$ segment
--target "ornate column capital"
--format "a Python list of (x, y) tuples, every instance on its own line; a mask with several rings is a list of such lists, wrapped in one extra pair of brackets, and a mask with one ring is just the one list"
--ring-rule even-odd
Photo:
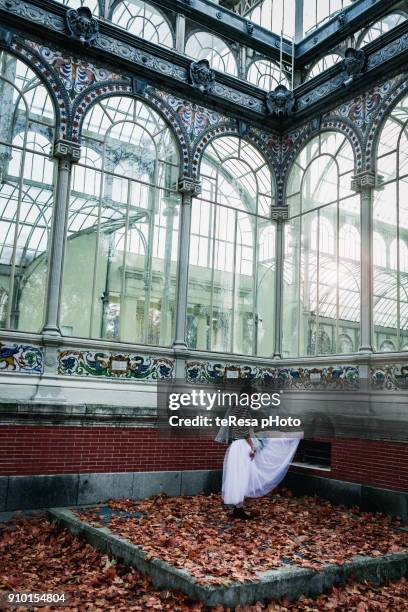
[(289, 208), (286, 206), (272, 206), (271, 209), (271, 219), (277, 223), (283, 223), (288, 220), (289, 216)]
[(201, 183), (200, 181), (191, 177), (180, 177), (178, 181), (178, 191), (183, 194), (188, 195), (192, 197), (196, 197), (200, 195), (202, 190)]
[(71, 163), (76, 163), (80, 160), (81, 154), (81, 148), (79, 144), (67, 140), (61, 139), (54, 142), (53, 156), (58, 159)]
[(357, 192), (363, 192), (368, 190), (377, 189), (381, 189), (383, 184), (383, 177), (377, 174), (371, 170), (366, 170), (356, 175), (352, 178), (351, 185), (351, 189)]

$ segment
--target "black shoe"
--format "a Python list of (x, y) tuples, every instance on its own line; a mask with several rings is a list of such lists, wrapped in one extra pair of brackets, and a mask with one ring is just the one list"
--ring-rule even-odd
[(239, 508), (235, 507), (232, 515), (234, 519), (249, 520), (252, 518), (250, 514), (246, 512), (245, 511), (243, 508)]

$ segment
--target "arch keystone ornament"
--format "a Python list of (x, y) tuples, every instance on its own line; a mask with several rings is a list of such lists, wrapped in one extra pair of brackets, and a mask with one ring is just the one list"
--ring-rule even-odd
[(87, 47), (91, 46), (95, 43), (99, 36), (99, 25), (97, 20), (93, 16), (89, 8), (84, 6), (77, 9), (69, 9), (66, 14), (66, 23), (70, 38), (77, 40)]
[(192, 197), (200, 195), (202, 190), (200, 181), (191, 177), (181, 177), (178, 181), (178, 190), (180, 193), (192, 196)]
[(53, 155), (60, 160), (63, 159), (68, 160), (74, 163), (79, 161), (81, 154), (81, 150), (80, 146), (76, 143), (66, 140), (60, 139), (55, 142)]
[(369, 170), (356, 174), (351, 181), (351, 189), (357, 192), (362, 192), (366, 190), (375, 189), (380, 190), (383, 186), (384, 180), (383, 176), (376, 174), (373, 170)]
[(352, 84), (356, 78), (362, 75), (365, 69), (366, 63), (366, 56), (364, 50), (360, 49), (355, 49), (351, 47), (345, 50), (345, 57), (343, 61), (343, 67), (346, 74), (346, 77), (343, 84), (346, 87)]
[(195, 61), (191, 62), (189, 70), (189, 74), (190, 80), (191, 85), (203, 93), (210, 93), (215, 85), (215, 72), (210, 66), (208, 60), (204, 59), (203, 60)]
[(285, 85), (279, 84), (275, 90), (267, 93), (265, 103), (269, 114), (276, 117), (284, 117), (293, 114), (295, 107), (295, 97), (293, 92), (287, 89)]
[(271, 220), (276, 222), (277, 223), (282, 223), (288, 220), (289, 218), (289, 210), (288, 206), (272, 206), (271, 209)]

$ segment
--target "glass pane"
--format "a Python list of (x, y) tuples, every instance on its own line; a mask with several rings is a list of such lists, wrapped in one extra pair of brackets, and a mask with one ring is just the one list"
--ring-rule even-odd
[(303, 176), (302, 185), (302, 193), (301, 208), (303, 212), (313, 209), (321, 205), (336, 201), (338, 196), (338, 186), (339, 186), (337, 165), (334, 159), (327, 155), (320, 155), (317, 159), (313, 160)]
[(394, 13), (386, 16), (381, 19), (368, 29), (364, 34), (362, 38), (359, 42), (359, 47), (363, 47), (387, 32), (394, 28), (398, 25), (406, 20), (406, 16), (398, 13)]
[(174, 35), (173, 28), (166, 15), (154, 6), (141, 0), (125, 0), (117, 4), (112, 15), (112, 22), (117, 25), (125, 29), (134, 35), (150, 42), (172, 48), (174, 47)]
[(306, 80), (308, 80), (320, 75), (323, 72), (327, 70), (343, 59), (339, 54), (329, 54), (320, 59), (311, 69), (308, 73)]
[[(176, 190), (178, 171), (178, 156), (170, 131), (162, 119), (149, 106), (126, 97), (108, 99), (93, 107), (85, 121), (84, 155), (73, 174), (68, 223), (67, 255), (65, 263), (61, 321), (70, 335), (158, 345), (171, 345), (173, 338), (177, 253), (179, 196)], [(81, 280), (76, 278), (78, 269), (83, 269)]]
[(200, 170), (202, 181), (202, 193), (200, 199), (193, 200), (190, 248), (190, 260), (187, 321), (189, 346), (195, 348), (252, 355), (273, 352), (273, 347), (269, 343), (273, 337), (270, 298), (274, 291), (273, 285), (267, 287), (265, 283), (271, 277), (270, 270), (274, 260), (274, 244), (264, 242), (274, 239), (274, 229), (270, 218), (273, 190), (271, 175), (264, 159), (254, 147), (242, 139), (234, 137), (221, 137), (206, 147)]
[(271, 357), (274, 352), (274, 324), (275, 302), (275, 245), (276, 235), (275, 224), (271, 224), (260, 220), (258, 223), (258, 260), (256, 274), (257, 281), (256, 292), (256, 303), (255, 330), (257, 345), (255, 354), (265, 357)]
[(293, 38), (295, 34), (295, 1), (288, 2), (287, 0), (264, 0), (253, 9), (245, 13), (245, 17), (255, 23), (279, 35), (283, 32), (284, 37)]
[[(292, 195), (287, 201), (292, 219), (286, 231), (286, 243), (284, 264), (283, 333), (283, 350), (285, 356), (320, 355), (353, 352), (359, 344), (360, 296), (359, 286), (361, 250), (360, 241), (360, 197), (350, 190), (354, 158), (349, 142), (340, 133), (328, 132), (310, 141), (299, 154), (291, 172), (289, 183), (292, 192), (300, 182), (301, 193)], [(285, 320), (290, 312), (290, 325)], [(293, 215), (301, 215), (294, 220)]]
[(301, 315), (300, 294), (301, 286), (300, 267), (301, 263), (300, 259), (301, 247), (299, 238), (301, 234), (301, 218), (290, 220), (285, 226), (285, 253), (283, 273), (283, 305), (282, 326), (283, 332), (282, 345), (283, 357), (289, 357), (299, 355), (303, 350), (303, 341), (301, 352), (300, 323)]
[(319, 213), (316, 211), (302, 216), (301, 243), (300, 284), (300, 314), (299, 337), (299, 349), (301, 355), (315, 355), (317, 350), (316, 341), (316, 331), (318, 312), (318, 250), (317, 233), (313, 233), (313, 228), (317, 226)]
[(397, 235), (398, 213), (396, 183), (392, 183), (385, 186), (384, 190), (376, 193), (374, 204), (374, 229), (376, 233), (374, 243), (374, 320), (376, 343), (377, 350), (382, 351), (395, 350), (399, 343), (399, 318), (398, 297), (399, 293), (398, 282), (398, 255), (397, 243), (392, 247), (389, 237)]
[(229, 45), (222, 39), (208, 32), (196, 32), (187, 39), (185, 51), (186, 55), (197, 60), (206, 59), (214, 70), (217, 70), (234, 76), (238, 76), (237, 61)]
[(99, 5), (98, 0), (56, 0), (71, 8), (76, 9), (81, 8), (79, 7), (85, 6), (91, 10), (94, 15), (99, 16)]
[(287, 77), (277, 64), (268, 60), (257, 60), (250, 65), (247, 76), (248, 81), (267, 91), (272, 91), (280, 84), (282, 84), (289, 88), (289, 82)]
[(304, 33), (307, 35), (318, 26), (322, 25), (326, 21), (332, 17), (338, 12), (350, 5), (354, 0), (303, 0), (303, 11)]
[(54, 162), (49, 159), (54, 137), (54, 109), (47, 90), (35, 74), (19, 60), (1, 51), (0, 56), (0, 93), (2, 108), (0, 119), (0, 261), (2, 268), (0, 283), (0, 327), (32, 332), (40, 332), (44, 322), (44, 308), (48, 261), (47, 255), (54, 196)]

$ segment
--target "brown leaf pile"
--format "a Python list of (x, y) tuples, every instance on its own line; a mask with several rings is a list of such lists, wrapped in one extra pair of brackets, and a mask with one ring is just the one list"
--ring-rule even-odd
[[(46, 612), (53, 610), (61, 612), (65, 609), (71, 612), (98, 611), (127, 612), (161, 610), (175, 612), (203, 612), (207, 609), (200, 603), (189, 600), (185, 595), (174, 591), (158, 591), (152, 587), (148, 579), (140, 575), (136, 570), (110, 560), (84, 542), (72, 536), (65, 530), (60, 530), (41, 517), (33, 517), (0, 525), (0, 591), (23, 590), (71, 593), (70, 607), (51, 607), (31, 608)], [(316, 599), (301, 598), (295, 603), (282, 601), (236, 608), (236, 612), (284, 612), (288, 611), (301, 612), (371, 612), (378, 611), (401, 612), (407, 609), (408, 585), (406, 579), (380, 587), (366, 584), (352, 585), (336, 588)], [(224, 612), (223, 606), (216, 606), (212, 612)], [(27, 612), (30, 608), (18, 608), (16, 612)]]
[[(173, 497), (159, 496), (140, 501), (118, 500), (109, 502), (110, 508), (116, 511), (141, 513), (140, 519), (114, 514), (108, 524), (110, 530), (142, 547), (150, 558), (157, 557), (187, 571), (199, 581), (217, 584), (228, 584), (232, 581), (249, 581), (257, 579), (259, 573), (280, 567), (286, 563), (318, 570), (324, 563), (342, 564), (355, 555), (380, 556), (387, 553), (401, 551), (408, 547), (408, 532), (400, 530), (400, 522), (392, 518), (331, 505), (328, 501), (313, 497), (294, 498), (288, 493), (254, 500), (248, 504), (254, 519), (250, 521), (233, 521), (219, 495), (199, 495), (192, 497)], [(101, 516), (96, 512), (80, 513), (82, 519), (97, 526)]]
[[(21, 591), (63, 593), (68, 594), (69, 607), (62, 606), (34, 608), (42, 611), (55, 610), (62, 612), (64, 608), (74, 612), (109, 610), (120, 612), (148, 610), (165, 610), (169, 611), (202, 610), (201, 603), (190, 607), (188, 597), (175, 591), (157, 591), (153, 589), (149, 580), (134, 569), (111, 560), (81, 540), (73, 537), (69, 532), (49, 523), (46, 518), (38, 516), (6, 524), (0, 525), (0, 591)], [(25, 612), (29, 609), (25, 606), (17, 609)]]

